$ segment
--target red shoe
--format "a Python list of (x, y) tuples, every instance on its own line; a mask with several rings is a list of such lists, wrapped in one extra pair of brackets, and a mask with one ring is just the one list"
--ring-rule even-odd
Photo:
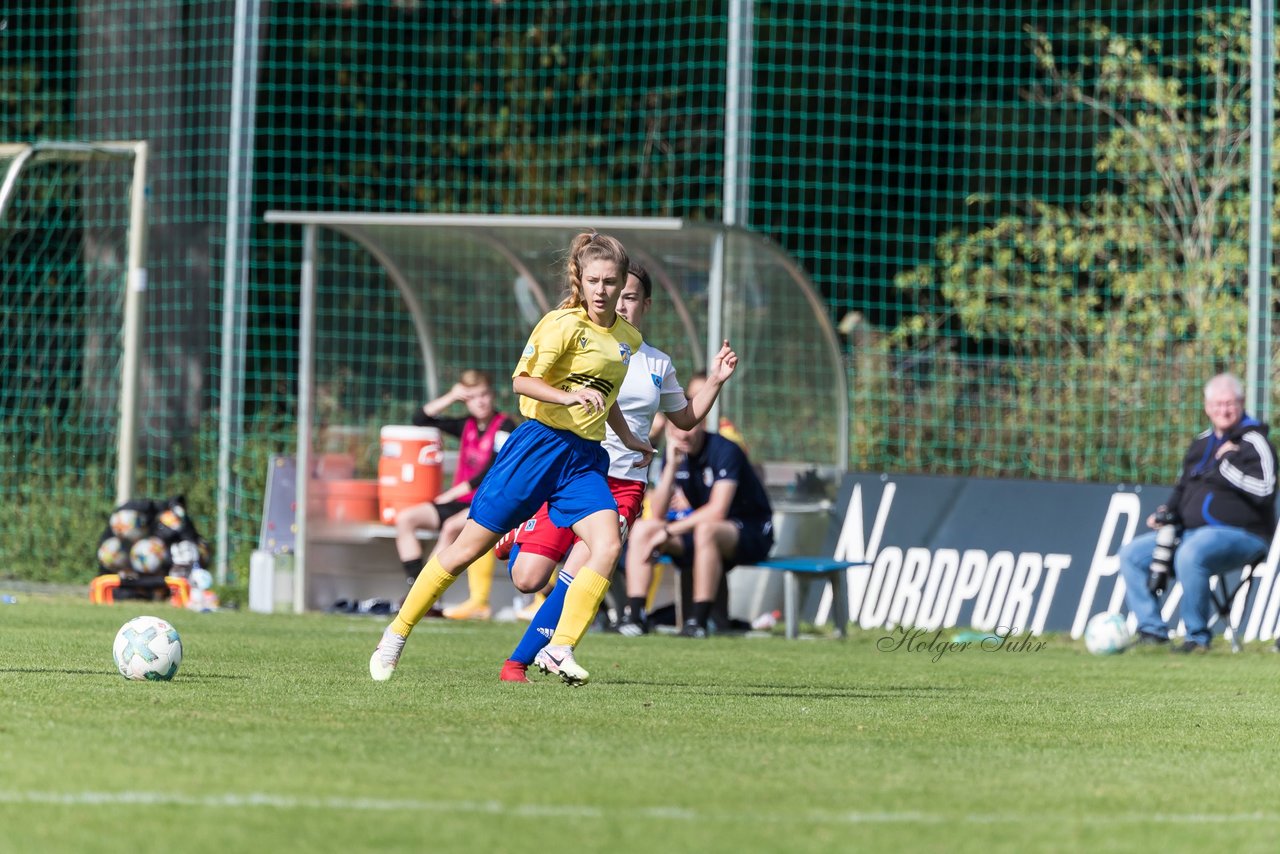
[(498, 542), (494, 548), (494, 554), (498, 560), (504, 561), (508, 560), (511, 551), (515, 543), (516, 538), (519, 532), (519, 528), (508, 531)]
[(527, 666), (528, 665), (509, 659), (504, 662), (500, 672), (500, 681), (507, 682), (530, 683), (526, 676)]

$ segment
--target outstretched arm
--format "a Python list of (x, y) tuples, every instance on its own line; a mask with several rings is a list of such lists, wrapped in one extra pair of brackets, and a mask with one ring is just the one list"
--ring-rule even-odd
[(707, 380), (694, 397), (683, 410), (667, 413), (668, 419), (678, 427), (685, 430), (691, 429), (705, 418), (710, 411), (724, 384), (733, 374), (739, 358), (725, 339), (707, 374)]

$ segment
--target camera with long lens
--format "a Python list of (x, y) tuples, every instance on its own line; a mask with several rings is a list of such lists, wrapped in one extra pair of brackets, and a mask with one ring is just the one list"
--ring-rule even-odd
[(1162, 507), (1154, 513), (1154, 520), (1157, 526), (1156, 541), (1148, 573), (1148, 590), (1154, 595), (1161, 595), (1168, 587), (1174, 551), (1179, 541), (1180, 527), (1179, 520), (1175, 513), (1167, 508)]

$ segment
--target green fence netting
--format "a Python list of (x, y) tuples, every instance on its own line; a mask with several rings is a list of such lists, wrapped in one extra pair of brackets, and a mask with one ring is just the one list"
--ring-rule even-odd
[[(1200, 384), (1218, 369), (1244, 373), (1247, 322), (1250, 20), (1241, 3), (955, 2), (427, 2), (423, 0), (260, 0), (256, 27), (236, 22), (236, 2), (46, 1), (0, 10), (0, 142), (146, 139), (150, 145), (148, 288), (143, 368), (138, 494), (185, 492), (206, 535), (216, 526), (220, 457), (226, 461), (229, 560), (241, 571), (256, 537), (268, 457), (293, 451), (300, 233), (261, 221), (265, 210), (659, 216), (718, 223), (728, 216), (782, 248), (816, 284), (842, 337), (851, 398), (850, 455), (854, 468), (1111, 481), (1168, 481), (1185, 437), (1200, 423)], [(105, 170), (50, 164), (21, 176), (18, 201), (0, 224), (0, 573), (75, 581), (92, 575), (96, 531), (114, 498), (121, 234), (128, 210)], [(372, 260), (351, 252), (319, 310), (325, 404), (371, 424), (420, 404), (425, 394), (401, 305)], [(804, 438), (740, 396), (741, 427), (781, 459)], [(245, 233), (228, 235), (230, 138), (234, 128), (247, 186)], [(726, 211), (726, 148), (737, 139), (736, 210)], [(734, 53), (729, 18), (748, 11), (747, 52)], [(461, 259), (470, 274), (510, 275), (490, 258)], [(814, 332), (800, 321), (770, 347)], [(224, 270), (229, 257), (244, 260), (242, 279)], [(472, 309), (483, 317), (486, 290), (475, 289)], [(729, 90), (741, 93), (740, 112), (725, 109)], [(226, 301), (228, 281), (244, 286)]]

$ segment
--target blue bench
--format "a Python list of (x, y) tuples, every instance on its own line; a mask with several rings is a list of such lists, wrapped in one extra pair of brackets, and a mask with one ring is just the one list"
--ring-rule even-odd
[(784, 572), (784, 609), (783, 614), (786, 639), (798, 638), (800, 601), (799, 582), (802, 576), (819, 578), (831, 585), (833, 598), (832, 617), (837, 635), (842, 638), (846, 637), (849, 622), (847, 572), (851, 568), (868, 569), (870, 564), (842, 560), (827, 556), (790, 556), (771, 559), (755, 564), (758, 568)]

